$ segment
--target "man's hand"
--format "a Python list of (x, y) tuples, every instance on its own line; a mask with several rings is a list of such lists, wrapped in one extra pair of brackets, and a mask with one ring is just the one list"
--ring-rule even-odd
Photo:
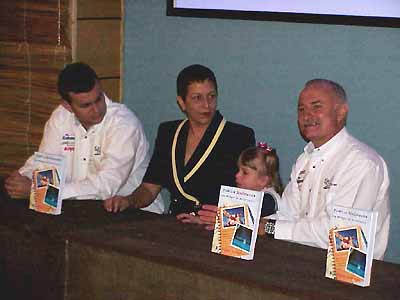
[(206, 224), (205, 229), (208, 230), (214, 230), (216, 219), (218, 208), (216, 205), (212, 205), (206, 204), (204, 206), (203, 204), (200, 211), (199, 209), (198, 215), (200, 216), (200, 220), (201, 220), (203, 224)]
[(10, 175), (5, 181), (5, 190), (6, 188), (8, 194), (13, 198), (22, 198), (26, 199), (29, 198), (31, 188), (32, 180), (22, 175), (17, 171), (12, 172)]
[(104, 209), (105, 207), (106, 211), (115, 213), (120, 212), (128, 208), (130, 205), (128, 197), (120, 196), (114, 196), (103, 201)]
[(160, 192), (162, 186), (154, 184), (142, 182), (136, 189), (133, 193), (127, 196), (114, 196), (105, 200), (103, 204), (106, 211), (115, 213), (120, 212), (126, 209), (131, 206), (135, 208), (142, 208), (146, 207), (151, 204)]

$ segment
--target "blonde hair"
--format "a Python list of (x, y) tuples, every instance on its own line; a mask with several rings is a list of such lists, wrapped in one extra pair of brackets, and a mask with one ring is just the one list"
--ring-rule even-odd
[[(260, 176), (268, 176), (271, 180), (271, 185), (279, 195), (282, 195), (283, 187), (279, 173), (279, 159), (275, 149), (271, 148), (265, 148), (258, 146), (253, 146), (244, 150), (240, 155), (238, 160), (239, 164), (246, 166), (259, 172)], [(255, 161), (258, 157), (263, 163), (259, 166), (255, 164)]]

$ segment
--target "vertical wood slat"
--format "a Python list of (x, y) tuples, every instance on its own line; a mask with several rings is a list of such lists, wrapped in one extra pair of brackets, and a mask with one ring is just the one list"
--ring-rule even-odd
[(103, 90), (104, 90), (108, 97), (115, 101), (119, 100), (120, 94), (120, 89), (119, 91), (120, 85), (120, 79), (118, 78), (115, 79), (109, 78), (105, 79), (100, 79)]
[(78, 9), (77, 14), (77, 19), (84, 18), (121, 18), (122, 10), (122, 4), (123, 0), (76, 0)]
[(72, 6), (73, 22), (72, 26), (73, 30), (73, 52), (72, 56), (74, 61), (82, 61), (87, 63), (93, 67), (100, 78), (108, 78), (102, 81), (103, 87), (108, 95), (115, 101), (121, 101), (122, 97), (122, 82), (121, 78), (122, 72), (123, 30), (123, 0), (75, 0)]
[(91, 65), (96, 71), (99, 77), (120, 77), (120, 45), (121, 39), (120, 30), (120, 20), (89, 19), (91, 20), (78, 20), (77, 31), (78, 29), (77, 44), (77, 58)]

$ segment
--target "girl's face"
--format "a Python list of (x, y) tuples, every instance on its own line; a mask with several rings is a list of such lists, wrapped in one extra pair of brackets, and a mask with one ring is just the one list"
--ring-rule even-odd
[[(268, 175), (261, 175), (258, 170), (254, 170), (254, 169), (239, 163), (238, 166), (238, 171), (235, 176), (236, 182), (237, 187), (247, 189), (259, 191), (263, 190), (265, 187), (269, 186), (270, 181)], [(258, 157), (254, 161), (255, 166), (259, 165), (262, 163)]]

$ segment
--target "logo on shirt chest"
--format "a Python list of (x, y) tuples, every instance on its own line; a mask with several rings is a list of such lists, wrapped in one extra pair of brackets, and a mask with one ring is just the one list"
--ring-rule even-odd
[(301, 170), (303, 171), (300, 171), (296, 179), (296, 182), (298, 186), (299, 190), (301, 190), (301, 188), (305, 179), (306, 175), (306, 170)]
[(330, 189), (333, 185), (333, 187), (337, 186), (337, 184), (332, 182), (332, 180), (328, 178), (325, 178), (323, 182), (323, 189), (328, 190), (326, 189)]
[(101, 147), (100, 145), (96, 145), (94, 146), (94, 150), (93, 154), (94, 156), (98, 156), (101, 155)]
[(75, 149), (75, 136), (71, 134), (65, 133), (62, 137), (62, 143), (63, 151), (66, 152), (73, 152)]

